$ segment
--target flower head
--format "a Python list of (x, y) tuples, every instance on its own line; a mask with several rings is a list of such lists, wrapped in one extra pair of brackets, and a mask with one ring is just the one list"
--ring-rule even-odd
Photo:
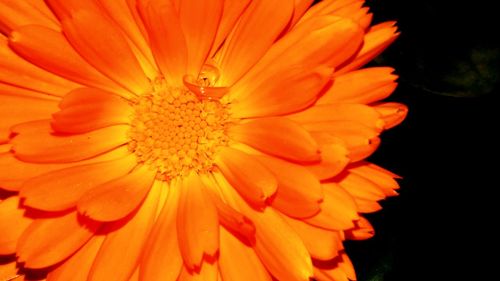
[[(346, 239), (369, 239), (374, 231), (362, 214), (380, 210), (377, 201), (397, 194), (396, 175), (366, 161), (380, 143), (379, 133), (400, 123), (407, 113), (404, 104), (379, 102), (396, 88), (394, 69), (383, 67), (361, 68), (398, 37), (393, 22), (371, 26), (371, 15), (360, 0), (324, 0), (313, 6), (311, 0), (126, 0), (119, 1), (105, 0), (31, 0), (27, 1), (0, 1), (0, 187), (9, 192), (0, 203), (0, 255), (16, 254), (18, 268), (46, 270), (48, 280), (272, 280), (355, 280), (354, 271), (341, 243)], [(12, 274), (14, 264), (7, 264), (5, 272)]]

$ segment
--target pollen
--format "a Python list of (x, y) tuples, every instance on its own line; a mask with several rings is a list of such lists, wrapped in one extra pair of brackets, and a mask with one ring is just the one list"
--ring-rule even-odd
[(136, 154), (139, 162), (146, 164), (157, 170), (159, 178), (166, 180), (185, 175), (192, 171), (203, 173), (212, 170), (214, 155), (219, 147), (227, 145), (228, 139), (226, 132), (229, 122), (226, 106), (216, 99), (201, 99), (185, 88), (157, 87), (154, 91), (139, 97), (135, 103), (135, 109), (130, 134), (129, 150)]

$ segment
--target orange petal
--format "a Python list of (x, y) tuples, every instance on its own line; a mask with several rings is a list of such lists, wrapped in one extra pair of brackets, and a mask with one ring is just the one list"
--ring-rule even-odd
[(301, 218), (313, 216), (320, 211), (320, 207), (319, 203), (323, 198), (322, 190), (318, 179), (303, 166), (293, 164), (289, 162), (270, 157), (261, 156), (257, 159), (272, 172), (278, 181), (278, 188), (275, 196), (270, 203), (272, 207), (289, 216), (297, 218)]
[(395, 69), (388, 67), (373, 67), (354, 71), (344, 74), (336, 76), (333, 84), (324, 95), (319, 98), (318, 103), (319, 104), (352, 103), (358, 103), (367, 104), (386, 98), (393, 92), (397, 85), (398, 84), (394, 81), (399, 77), (393, 73)]
[(115, 160), (72, 167), (47, 173), (33, 178), (25, 182), (22, 187), (19, 195), (25, 199), (24, 204), (27, 206), (47, 211), (62, 211), (74, 207), (78, 201), (88, 190), (112, 180), (123, 176), (133, 169), (137, 164), (136, 158), (132, 155)]
[(78, 85), (46, 71), (35, 66), (21, 58), (9, 48), (7, 39), (3, 37), (0, 37), (0, 81), (4, 83), (54, 96), (61, 97), (69, 91), (79, 86)]
[(334, 68), (343, 63), (353, 55), (358, 49), (362, 42), (363, 36), (363, 32), (359, 25), (350, 20), (332, 16), (322, 16), (324, 17), (315, 18), (298, 25), (274, 44), (266, 54), (259, 62), (244, 78), (237, 83), (233, 89), (236, 91), (255, 84), (260, 85), (261, 82), (272, 77), (276, 73), (285, 73), (291, 69), (300, 65), (307, 69), (313, 69), (319, 66)]
[(312, 275), (312, 269), (311, 258), (303, 242), (300, 238), (294, 231), (275, 211), (270, 208), (266, 208), (263, 212), (254, 212), (254, 215), (250, 216), (255, 223), (257, 229), (255, 250), (261, 260), (274, 277), (280, 280), (308, 280)]
[(406, 117), (408, 113), (408, 108), (405, 104), (390, 102), (388, 103), (383, 103), (375, 105), (375, 109), (381, 116), (385, 123), (384, 129), (388, 130), (398, 125), (403, 122)]
[(48, 119), (53, 112), (57, 111), (57, 102), (51, 100), (36, 98), (23, 97), (19, 96), (8, 95), (0, 94), (0, 143), (8, 142), (11, 132), (10, 128), (15, 125), (21, 123), (34, 120)]
[(343, 248), (342, 239), (340, 233), (336, 231), (327, 230), (322, 228), (315, 227), (301, 221), (290, 218), (284, 217), (283, 218), (299, 236), (304, 243), (312, 258), (320, 260), (329, 260), (335, 258)]
[(39, 219), (35, 220), (26, 230), (19, 239), (17, 246), (18, 262), (25, 262), (25, 266), (29, 268), (42, 268), (50, 266), (59, 262), (70, 256), (87, 242), (94, 234), (100, 225), (100, 223), (84, 219), (75, 212), (71, 212), (60, 217)]
[(324, 194), (323, 201), (320, 205), (321, 211), (313, 217), (304, 219), (304, 221), (312, 225), (332, 230), (343, 230), (351, 228), (354, 226), (353, 220), (359, 219), (358, 218), (356, 205), (353, 199), (349, 194), (336, 184), (330, 183), (322, 185)]
[(178, 205), (180, 194), (182, 186), (174, 180), (170, 185), (167, 199), (149, 237), (145, 246), (139, 272), (140, 281), (175, 281), (179, 275), (182, 267), (182, 259), (178, 243), (176, 222)]
[(257, 1), (252, 1), (229, 36), (220, 52), (220, 58), (219, 66), (223, 75), (221, 84), (230, 86), (240, 79), (253, 65), (255, 65), (271, 46), (288, 24), (293, 14), (293, 2), (285, 0), (259, 0)]
[(377, 149), (379, 143), (378, 136), (380, 132), (373, 128), (368, 127), (358, 122), (352, 121), (334, 121), (328, 122), (320, 122), (303, 124), (303, 127), (310, 131), (327, 133), (342, 140), (350, 152), (349, 157), (353, 162), (361, 160), (367, 157)]
[(47, 276), (47, 280), (52, 281), (65, 281), (69, 280), (76, 281), (88, 281), (88, 274), (96, 256), (104, 240), (104, 236), (100, 235), (96, 235), (81, 248), (72, 256), (58, 267), (50, 272)]
[(355, 198), (358, 198), (371, 201), (377, 201), (385, 198), (386, 196), (382, 190), (373, 182), (366, 178), (355, 173), (347, 173), (338, 177), (335, 181), (350, 194)]
[(263, 206), (264, 202), (276, 192), (277, 186), (276, 178), (271, 174), (269, 170), (265, 167), (253, 157), (236, 149), (226, 147), (221, 149), (215, 162), (224, 175), (231, 184), (248, 202), (257, 206)]
[(381, 130), (383, 126), (383, 123), (378, 112), (374, 109), (372, 107), (360, 104), (328, 104), (326, 105), (316, 105), (311, 107), (304, 111), (288, 116), (287, 117), (300, 124), (320, 122), (349, 121), (354, 121), (366, 126), (377, 130)]
[(232, 88), (230, 94), (234, 101), (231, 107), (232, 116), (236, 118), (243, 118), (281, 115), (298, 111), (306, 108), (314, 103), (317, 99), (321, 91), (330, 81), (332, 69), (327, 67), (320, 67), (313, 69), (302, 67), (291, 67), (291, 68), (278, 72), (272, 74), (265, 79), (254, 84), (249, 84)]
[(323, 180), (331, 178), (342, 172), (350, 160), (348, 157), (348, 151), (345, 146), (344, 142), (340, 139), (325, 133), (312, 133), (311, 135), (313, 136), (319, 145), (321, 153), (321, 161), (318, 163), (310, 164), (305, 166), (308, 170), (314, 174), (318, 179)]
[(356, 22), (365, 30), (371, 23), (372, 15), (368, 13), (369, 9), (362, 7), (365, 1), (361, 0), (334, 0), (332, 1), (326, 0), (320, 2), (312, 7), (304, 16), (301, 22), (308, 19), (321, 16), (328, 15), (336, 16), (344, 18), (348, 18)]
[(323, 0), (312, 6), (305, 14), (300, 21), (302, 22), (306, 20), (324, 15), (333, 15), (341, 9), (354, 3), (363, 3), (363, 0)]
[(373, 227), (368, 220), (363, 217), (360, 217), (358, 221), (355, 222), (355, 227), (352, 229), (345, 231), (346, 239), (353, 240), (364, 240), (372, 238), (375, 234), (375, 231)]
[(206, 194), (206, 188), (197, 174), (192, 173), (183, 180), (177, 216), (177, 225), (178, 239), (181, 253), (184, 261), (184, 265), (190, 270), (201, 267), (203, 255), (214, 256), (219, 247), (219, 227), (217, 211), (208, 194)]
[(15, 52), (30, 62), (40, 67), (57, 75), (80, 84), (96, 87), (120, 93), (127, 97), (131, 95), (114, 82), (99, 72), (85, 61), (73, 48), (68, 42), (62, 33), (45, 27), (34, 25), (23, 26), (17, 29), (10, 34), (9, 45)]
[(218, 215), (220, 224), (231, 232), (241, 236), (241, 238), (246, 239), (246, 241), (250, 243), (254, 243), (255, 239), (255, 227), (252, 221), (230, 206), (223, 201), (218, 194), (213, 191), (209, 191), (210, 197), (214, 205), (217, 210)]
[(399, 194), (395, 190), (399, 189), (399, 185), (395, 179), (394, 180), (394, 175), (386, 173), (382, 170), (378, 169), (379, 167), (373, 164), (365, 162), (359, 162), (354, 166), (350, 166), (349, 171), (365, 178), (376, 184), (384, 193), (387, 196), (394, 196)]
[(91, 158), (108, 151), (109, 151), (129, 141), (127, 136), (130, 127), (126, 125), (120, 125), (112, 126), (82, 134), (76, 135), (57, 135), (51, 134), (49, 130), (37, 131), (40, 126), (36, 125), (31, 129), (17, 135), (11, 140), (16, 157), (24, 161), (39, 163), (48, 163), (73, 162)]
[(358, 197), (354, 197), (354, 199), (356, 203), (358, 212), (361, 213), (365, 214), (366, 213), (373, 213), (382, 210), (382, 207), (378, 202), (370, 200), (363, 199)]
[(12, 152), (8, 153), (0, 154), (0, 186), (4, 189), (15, 191), (19, 191), (25, 181), (34, 177), (53, 171), (64, 169), (73, 166), (106, 161), (121, 158), (131, 153), (130, 152), (127, 147), (122, 147), (112, 151), (84, 161), (73, 163), (42, 164), (24, 162), (16, 158)]
[[(69, 97), (70, 101), (65, 101), (68, 97), (67, 95), (63, 100), (62, 110), (52, 115), (53, 119), (51, 124), (54, 131), (62, 133), (84, 133), (109, 126), (118, 125), (129, 124), (133, 115), (133, 108), (123, 99), (111, 93), (96, 89), (79, 89), (71, 92)], [(78, 103), (74, 100), (82, 100), (86, 102)], [(82, 97), (78, 97), (78, 95), (86, 95)], [(89, 91), (93, 94), (88, 95)]]
[(205, 259), (199, 271), (190, 271), (187, 267), (183, 267), (183, 269), (177, 281), (218, 281), (218, 265), (217, 260), (211, 261), (206, 261)]
[(273, 208), (266, 208), (261, 211), (257, 211), (249, 207), (247, 203), (241, 198), (227, 182), (222, 175), (215, 173), (214, 176), (225, 199), (253, 221), (256, 227), (256, 244), (253, 246), (260, 259), (269, 272), (278, 280), (309, 280), (312, 275), (312, 265), (311, 258), (299, 236), (293, 230), (280, 216)]
[(103, 184), (87, 191), (79, 200), (77, 206), (79, 212), (95, 220), (108, 222), (121, 219), (133, 212), (141, 203), (148, 193), (154, 181), (157, 172), (150, 170), (148, 166), (140, 166), (131, 173)]
[(54, 20), (53, 16), (50, 18), (50, 10), (49, 12), (45, 6), (45, 9), (39, 9), (45, 5), (41, 3), (37, 5), (34, 3), (38, 1), (0, 1), (0, 33), (9, 34), (14, 29), (18, 27), (32, 24), (36, 24), (49, 27), (55, 29), (60, 29), (59, 24)]
[(182, 83), (183, 76), (187, 73), (188, 53), (186, 42), (181, 26), (180, 20), (176, 10), (171, 1), (151, 0), (147, 1), (138, 1), (139, 11), (145, 23), (150, 39), (151, 47), (157, 63), (159, 67), (169, 84), (176, 85)]
[(142, 205), (135, 214), (122, 220), (115, 222), (106, 225), (106, 230), (110, 230), (96, 257), (92, 267), (90, 271), (88, 280), (103, 280), (128, 281), (133, 274), (140, 260), (144, 244), (153, 226), (156, 216), (158, 201), (161, 192), (164, 187), (162, 182), (156, 182)]
[(30, 224), (32, 220), (24, 216), (24, 212), (25, 210), (19, 207), (20, 201), (18, 196), (12, 196), (0, 202), (0, 213), (2, 214), (0, 217), (0, 229), (2, 233), (0, 237), (0, 255), (9, 255), (15, 253), (16, 249), (16, 245), (19, 238), (24, 231)]
[(182, 29), (186, 40), (188, 53), (188, 63), (187, 74), (197, 76), (208, 56), (215, 38), (221, 17), (224, 3), (224, 0), (207, 0), (203, 1), (193, 0), (184, 0), (180, 2), (179, 11), (179, 17)]
[(231, 127), (228, 132), (230, 137), (235, 140), (249, 145), (266, 153), (294, 161), (309, 162), (319, 161), (320, 157), (319, 152), (319, 148), (315, 141), (308, 132), (299, 125), (285, 118), (277, 117), (272, 118), (264, 118), (254, 119), (244, 123)]
[(149, 89), (150, 84), (134, 54), (120, 30), (116, 29), (114, 25), (105, 17), (89, 10), (80, 10), (71, 14), (71, 18), (66, 18), (62, 20), (63, 30), (68, 40), (79, 53), (84, 58), (93, 66), (102, 73), (132, 92), (140, 95)]
[(220, 21), (219, 26), (213, 46), (209, 57), (213, 57), (220, 47), (225, 40), (229, 33), (234, 27), (236, 23), (251, 1), (252, 0), (239, 0), (237, 1), (224, 1), (223, 13)]
[(397, 32), (397, 28), (394, 22), (387, 22), (371, 27), (368, 33), (365, 35), (363, 47), (358, 53), (355, 58), (346, 65), (339, 69), (336, 75), (342, 74), (357, 69), (361, 67), (370, 61), (377, 56), (382, 52), (390, 45), (394, 42), (399, 35)]
[(344, 281), (357, 280), (356, 277), (353, 266), (347, 255), (345, 253), (341, 253), (339, 257), (329, 261), (317, 261), (314, 263), (315, 267), (314, 273), (315, 277), (318, 281)]
[(255, 253), (253, 249), (245, 244), (226, 230), (222, 228), (220, 234), (220, 244), (219, 267), (220, 272), (223, 280), (253, 280), (272, 281), (271, 277)]
[(290, 25), (293, 27), (302, 17), (313, 3), (315, 1), (311, 0), (294, 0), (295, 4), (293, 18)]
[[(98, 0), (99, 3), (116, 24), (124, 33), (131, 42), (129, 44), (132, 48), (142, 67), (149, 78), (154, 78), (158, 75), (157, 70), (154, 64), (154, 61), (151, 50), (147, 42), (142, 33), (141, 28), (134, 17), (134, 12), (130, 8), (127, 1), (103, 0)], [(136, 10), (136, 6), (133, 6), (133, 10)], [(140, 18), (136, 18), (138, 19), (140, 24)]]
[(37, 91), (18, 86), (13, 85), (4, 83), (0, 81), (0, 93), (3, 95), (7, 95), (20, 97), (31, 98), (37, 98), (47, 100), (55, 101), (59, 101), (60, 99), (61, 98)]
[(24, 276), (17, 272), (19, 271), (18, 264), (14, 261), (12, 261), (7, 263), (2, 262), (0, 265), (0, 280), (9, 281), (24, 281)]

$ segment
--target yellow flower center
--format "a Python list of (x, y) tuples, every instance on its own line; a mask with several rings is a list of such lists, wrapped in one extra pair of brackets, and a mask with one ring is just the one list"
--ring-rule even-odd
[(228, 140), (226, 129), (229, 123), (226, 106), (217, 100), (207, 99), (200, 100), (196, 95), (184, 88), (176, 88), (165, 86), (157, 86), (154, 91), (139, 97), (135, 105), (135, 111), (131, 127), (129, 149), (137, 155), (139, 162), (149, 165), (156, 169), (160, 177), (166, 180), (187, 174), (191, 171), (203, 172), (208, 171), (213, 167), (213, 159), (217, 148), (227, 144)]

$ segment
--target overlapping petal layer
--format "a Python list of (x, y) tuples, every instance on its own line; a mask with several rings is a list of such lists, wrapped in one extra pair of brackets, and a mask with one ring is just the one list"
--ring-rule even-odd
[(343, 248), (343, 241), (368, 239), (374, 235), (373, 227), (361, 214), (380, 210), (379, 201), (398, 194), (397, 176), (365, 160), (378, 148), (382, 132), (401, 123), (409, 111), (404, 104), (380, 101), (390, 95), (397, 85), (393, 68), (382, 67), (361, 68), (399, 36), (393, 21), (370, 26), (372, 17), (362, 0), (325, 0), (313, 5), (311, 0), (119, 0), (50, 0), (0, 1), (0, 188), (6, 191), (0, 202), (0, 255), (17, 255), (17, 264), (0, 265), (0, 278), (17, 278), (16, 266), (26, 271), (42, 268), (48, 281), (85, 280), (153, 281), (158, 280), (356, 280), (354, 269)]

